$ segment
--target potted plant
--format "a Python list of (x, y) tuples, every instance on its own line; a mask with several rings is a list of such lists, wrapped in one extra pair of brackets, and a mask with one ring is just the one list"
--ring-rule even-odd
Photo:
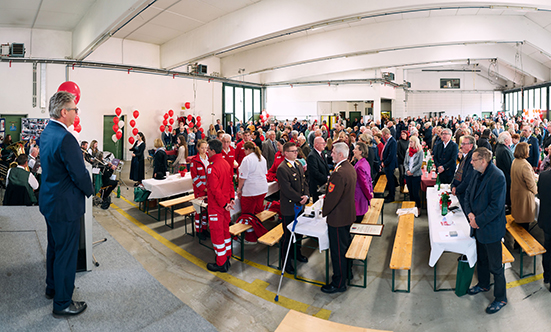
[(182, 164), (179, 167), (179, 175), (180, 173), (181, 177), (184, 177), (186, 173), (187, 169), (186, 170), (186, 165)]

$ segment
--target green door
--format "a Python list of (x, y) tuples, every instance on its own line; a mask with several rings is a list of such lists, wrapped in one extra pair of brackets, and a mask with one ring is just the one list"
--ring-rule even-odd
[[(103, 147), (102, 151), (107, 151), (112, 152), (117, 159), (122, 159), (124, 146), (125, 146), (124, 137), (125, 137), (124, 133), (126, 128), (126, 124), (121, 130), (123, 134), (122, 138), (115, 143), (112, 139), (113, 134), (116, 134), (113, 130), (113, 124), (114, 126), (113, 120), (116, 115), (104, 115), (103, 138)], [(125, 115), (118, 118), (123, 121), (125, 121)]]
[(28, 116), (24, 115), (11, 115), (1, 114), (0, 118), (5, 118), (5, 131), (4, 135), (6, 135), (11, 134), (13, 143), (14, 142), (16, 142), (20, 141), (21, 127), (21, 118), (25, 118)]
[(352, 123), (348, 124), (347, 125), (347, 126), (351, 126), (353, 123), (358, 122), (360, 121), (362, 116), (360, 111), (350, 111), (349, 114), (350, 122)]

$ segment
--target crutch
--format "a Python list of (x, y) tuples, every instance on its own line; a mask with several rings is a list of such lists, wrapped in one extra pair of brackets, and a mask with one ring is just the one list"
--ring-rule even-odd
[(293, 224), (291, 232), (291, 236), (289, 242), (281, 273), (280, 279), (277, 292), (275, 298), (275, 302), (278, 302), (280, 289), (283, 278), (288, 257), (291, 246), (296, 240), (295, 233), (295, 229), (298, 215), (302, 209), (302, 205), (295, 205), (294, 208), (294, 214), (295, 212)]

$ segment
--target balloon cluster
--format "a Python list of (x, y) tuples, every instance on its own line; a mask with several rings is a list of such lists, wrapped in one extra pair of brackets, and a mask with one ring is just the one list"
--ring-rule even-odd
[(132, 137), (137, 135), (139, 131), (135, 126), (136, 126), (136, 123), (135, 118), (136, 120), (139, 116), (139, 112), (138, 110), (134, 110), (133, 115), (134, 119), (130, 120), (130, 125), (133, 129), (132, 130), (132, 135), (134, 136), (130, 136), (128, 140), (130, 144), (134, 144), (136, 138)]
[[(64, 82), (59, 86), (57, 91), (63, 91), (68, 92), (74, 95), (75, 99), (74, 100), (75, 104), (78, 104), (81, 94), (79, 86), (75, 83), (71, 81), (67, 81), (65, 82)], [(76, 115), (73, 123), (74, 129), (77, 133), (80, 133), (82, 129), (80, 122), (80, 119), (78, 115)]]
[(264, 122), (268, 121), (268, 120), (270, 116), (266, 111), (267, 110), (263, 110), (260, 116), (261, 121)]
[(164, 132), (165, 128), (168, 127), (169, 132), (172, 132), (172, 125), (173, 125), (175, 120), (172, 117), (174, 116), (174, 112), (173, 110), (169, 110), (168, 112), (164, 114), (162, 122), (162, 124), (159, 128), (161, 132)]
[(121, 108), (116, 107), (115, 112), (116, 116), (112, 119), (114, 123), (112, 128), (115, 133), (112, 137), (112, 140), (115, 142), (122, 138), (122, 130), (121, 130), (124, 126), (124, 121), (120, 120), (120, 115), (121, 117), (122, 112)]

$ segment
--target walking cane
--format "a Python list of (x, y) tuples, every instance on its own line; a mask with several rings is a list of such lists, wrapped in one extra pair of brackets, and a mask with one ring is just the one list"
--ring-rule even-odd
[(280, 279), (277, 292), (275, 298), (275, 302), (278, 302), (280, 289), (284, 274), (290, 248), (292, 243), (295, 243), (296, 239), (295, 234), (295, 229), (298, 215), (302, 209), (302, 205), (295, 205), (294, 208), (294, 214), (295, 212), (293, 224), (291, 232), (291, 236), (289, 242), (285, 258), (281, 273)]

